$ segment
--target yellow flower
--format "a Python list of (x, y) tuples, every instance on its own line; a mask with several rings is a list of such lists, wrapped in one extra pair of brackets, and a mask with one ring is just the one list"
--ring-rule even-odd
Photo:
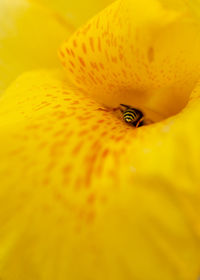
[[(112, 1), (82, 1), (74, 0), (70, 5), (67, 1), (23, 0), (0, 0), (0, 62), (1, 84), (0, 117), (1, 121), (0, 140), (0, 279), (5, 280), (142, 280), (197, 280), (200, 273), (200, 225), (199, 221), (200, 207), (200, 123), (200, 85), (199, 81), (200, 67), (200, 39), (199, 2), (183, 0), (118, 0), (76, 31), (59, 49), (59, 55), (65, 71), (59, 68), (56, 50), (67, 37), (87, 18)], [(136, 129), (123, 121), (120, 104), (126, 104), (142, 111), (147, 124)], [(11, 85), (11, 81), (21, 74)]]

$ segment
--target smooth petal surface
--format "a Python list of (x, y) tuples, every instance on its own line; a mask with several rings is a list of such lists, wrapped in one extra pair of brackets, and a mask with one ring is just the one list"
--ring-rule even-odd
[(82, 24), (83, 24), (91, 17), (92, 17), (98, 12), (114, 1), (115, 0), (94, 0), (96, 1), (90, 0), (84, 0), (86, 1), (78, 0), (71, 1), (67, 0), (32, 0), (32, 1), (44, 4), (49, 7), (57, 11), (76, 27), (78, 27)]
[(71, 77), (73, 83), (80, 87), (91, 96), (102, 103), (112, 107), (118, 107), (120, 103), (130, 105), (143, 111), (146, 117), (155, 122), (175, 114), (181, 110), (186, 104), (189, 96), (193, 88), (199, 77), (200, 71), (200, 27), (198, 22), (189, 8), (182, 1), (134, 0), (123, 0), (115, 2), (105, 10), (94, 18), (85, 26), (76, 32), (62, 47), (60, 52), (60, 56), (68, 77)]
[(0, 3), (0, 74), (0, 92), (7, 87), (9, 83), (24, 71), (41, 67), (54, 67), (59, 64), (56, 53), (59, 45), (63, 42), (74, 29), (65, 22), (58, 14), (27, 0), (1, 0)]
[(191, 8), (193, 12), (198, 18), (199, 20), (200, 18), (200, 0), (184, 0), (186, 4), (187, 5)]
[(157, 280), (196, 280), (199, 272), (199, 237), (200, 231), (199, 216), (200, 212), (199, 171), (200, 150), (199, 146), (200, 128), (199, 120), (200, 100), (200, 85), (196, 88), (186, 109), (177, 116), (157, 124), (136, 129), (128, 126), (111, 111), (84, 96), (82, 92), (69, 85), (63, 78), (60, 72), (39, 71), (25, 74), (16, 81), (3, 96), (0, 103), (0, 176), (1, 180), (0, 197), (1, 210), (0, 215), (0, 275), (3, 280), (67, 280), (109, 279), (124, 280), (140, 279)]

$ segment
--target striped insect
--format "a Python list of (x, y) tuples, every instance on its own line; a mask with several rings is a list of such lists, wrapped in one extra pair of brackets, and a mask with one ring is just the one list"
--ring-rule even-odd
[(120, 104), (123, 108), (124, 109), (120, 109), (123, 115), (123, 118), (125, 122), (130, 124), (136, 127), (138, 127), (142, 125), (143, 125), (144, 117), (141, 111), (138, 110), (127, 105), (121, 104)]

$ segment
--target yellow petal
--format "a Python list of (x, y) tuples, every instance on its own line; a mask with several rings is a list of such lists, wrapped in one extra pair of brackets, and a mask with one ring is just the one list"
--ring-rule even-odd
[(32, 1), (44, 4), (49, 7), (57, 11), (61, 14), (76, 27), (80, 26), (82, 24), (91, 17), (111, 3), (114, 1), (112, 0), (94, 0), (96, 1), (90, 0), (84, 0), (86, 1), (78, 0), (71, 1), (61, 0), (32, 0)]
[(0, 118), (1, 122), (0, 137), (0, 178), (1, 182), (0, 195), (0, 229), (0, 275), (2, 279), (17, 280), (67, 280), (107, 279), (124, 280), (140, 279), (157, 280), (180, 280), (197, 279), (199, 268), (199, 226), (200, 202), (199, 183), (200, 179), (199, 166), (200, 151), (199, 144), (200, 131), (199, 127), (200, 93), (200, 85), (196, 89), (187, 108), (179, 115), (158, 124), (134, 129), (124, 123), (109, 111), (83, 95), (82, 92), (70, 86), (63, 78), (60, 72), (39, 71), (25, 74), (16, 81), (3, 96), (0, 103)]
[(200, 0), (185, 0), (186, 5), (188, 5), (190, 7), (194, 14), (195, 15), (199, 18), (197, 19), (200, 19)]
[(195, 84), (199, 77), (200, 69), (200, 29), (199, 24), (193, 16), (189, 8), (181, 1), (135, 0), (123, 0), (115, 2), (105, 10), (94, 18), (85, 26), (79, 30), (62, 46), (60, 54), (62, 62), (65, 67), (67, 75), (71, 77), (72, 81), (95, 99), (109, 106), (116, 107), (121, 103), (130, 105), (143, 111), (147, 117), (153, 121), (157, 121), (172, 115), (178, 112), (186, 105), (189, 96)]
[(0, 92), (15, 78), (24, 71), (41, 67), (55, 67), (58, 63), (57, 55), (56, 54), (58, 46), (68, 37), (72, 30), (63, 19), (54, 12), (48, 10), (27, 0), (1, 0), (0, 3), (0, 74), (1, 77), (0, 82)]

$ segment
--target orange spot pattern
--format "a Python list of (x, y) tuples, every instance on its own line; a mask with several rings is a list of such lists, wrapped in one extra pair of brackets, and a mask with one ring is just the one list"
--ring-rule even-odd
[[(119, 47), (117, 43), (121, 39), (116, 37), (112, 32), (110, 27), (114, 17), (115, 17), (117, 12), (120, 8), (120, 5), (115, 8), (108, 8), (106, 14), (109, 15), (109, 21), (105, 24), (102, 16), (101, 18), (97, 16), (94, 20), (96, 23), (93, 22), (88, 24), (77, 32), (70, 41), (63, 45), (60, 51), (60, 55), (62, 63), (71, 74), (73, 74), (72, 78), (77, 84), (87, 90), (88, 93), (99, 87), (103, 90), (108, 92), (112, 89), (109, 84), (112, 79), (114, 79), (110, 77), (117, 73), (113, 73), (112, 68), (106, 62), (117, 64), (119, 60), (123, 61), (123, 54), (122, 56), (123, 49), (118, 49)], [(118, 21), (114, 20), (114, 25), (117, 24), (117, 29), (119, 26)], [(96, 27), (95, 37), (93, 27)], [(113, 55), (113, 48), (115, 48), (114, 53), (117, 55)], [(116, 75), (116, 80), (118, 79), (118, 75)], [(112, 85), (114, 90), (115, 86), (116, 85)]]
[[(108, 100), (114, 99), (112, 93), (116, 93), (123, 88), (130, 88), (132, 85), (140, 87), (142, 82), (139, 77), (135, 74), (135, 65), (130, 64), (130, 53), (132, 58), (139, 50), (126, 39), (134, 34), (127, 34), (131, 32), (131, 25), (129, 17), (129, 9), (123, 3), (123, 1), (117, 1), (96, 17), (89, 23), (81, 29), (76, 32), (72, 38), (63, 45), (60, 51), (61, 53), (60, 58), (70, 76), (75, 83), (100, 101), (104, 101), (106, 99), (102, 95), (102, 91)], [(153, 51), (150, 47), (147, 60), (153, 60)], [(73, 73), (71, 66), (73, 65)], [(74, 55), (71, 54), (73, 50)], [(139, 54), (138, 59), (141, 58)], [(79, 44), (76, 43), (78, 40)]]
[[(95, 213), (98, 203), (102, 203), (102, 196), (105, 203), (108, 190), (98, 189), (98, 185), (106, 178), (110, 178), (112, 183), (107, 187), (111, 191), (115, 190), (118, 183), (118, 170), (115, 168), (118, 161), (116, 154), (123, 154), (128, 138), (134, 136), (137, 131), (129, 127), (115, 116), (112, 110), (103, 107), (91, 99), (86, 97), (79, 91), (71, 89), (61, 78), (57, 79), (53, 73), (46, 74), (40, 73), (27, 74), (16, 82), (16, 86), (21, 94), (12, 103), (5, 97), (1, 104), (4, 109), (4, 103), (10, 104), (6, 111), (0, 110), (0, 118), (5, 119), (11, 112), (15, 112), (16, 118), (21, 125), (19, 128), (11, 126), (11, 130), (5, 138), (7, 143), (10, 138), (9, 151), (6, 151), (6, 157), (10, 158), (10, 162), (14, 170), (17, 165), (20, 172), (19, 176), (24, 178), (24, 184), (30, 186), (33, 179), (32, 168), (37, 170), (34, 186), (35, 190), (48, 188), (52, 194), (56, 193), (55, 199), (59, 200), (59, 202), (69, 206), (70, 196), (74, 192), (73, 207), (80, 209), (83, 205), (87, 205), (82, 216), (88, 224), (94, 221)], [(4, 170), (4, 176), (8, 182), (2, 182), (2, 184), (9, 185), (17, 184), (17, 181), (13, 182), (11, 177), (5, 175), (11, 168), (9, 165), (8, 171)], [(109, 161), (113, 162), (111, 170), (106, 166)], [(31, 103), (31, 108), (23, 105), (28, 103)], [(41, 158), (47, 159), (41, 165)], [(24, 87), (24, 80), (27, 82)], [(27, 175), (24, 177), (24, 170)], [(82, 202), (80, 207), (80, 199)], [(43, 77), (42, 82), (40, 77)]]
[[(96, 100), (111, 107), (115, 107), (124, 102), (123, 99), (129, 100), (129, 104), (135, 105), (143, 111), (147, 106), (152, 94), (167, 93), (167, 89), (170, 88), (169, 99), (169, 104), (174, 103), (174, 99), (179, 99), (180, 107), (185, 105), (179, 98), (181, 91), (186, 97), (193, 87), (197, 75), (194, 75), (193, 69), (199, 69), (199, 61), (190, 62), (188, 55), (193, 48), (193, 46), (186, 48), (184, 43), (176, 42), (177, 35), (171, 27), (171, 32), (175, 42), (171, 45), (170, 26), (163, 27), (163, 31), (158, 29), (162, 26), (155, 16), (155, 26), (163, 36), (157, 36), (152, 26), (152, 31), (147, 23), (151, 12), (143, 21), (138, 22), (137, 5), (129, 1), (115, 1), (115, 2), (104, 10), (87, 24), (81, 28), (67, 41), (60, 47), (60, 59), (65, 68), (66, 74), (78, 87), (82, 89)], [(176, 109), (171, 106), (162, 105), (164, 99), (158, 96), (161, 100), (161, 105), (154, 111), (159, 111), (163, 110), (163, 115), (157, 118), (162, 119), (164, 115), (172, 115), (180, 109)], [(194, 35), (191, 31), (191, 41)], [(71, 63), (73, 62), (74, 67), (72, 70)], [(194, 47), (195, 53), (198, 49)], [(74, 44), (75, 40), (79, 44)], [(149, 113), (144, 111), (145, 115)]]

